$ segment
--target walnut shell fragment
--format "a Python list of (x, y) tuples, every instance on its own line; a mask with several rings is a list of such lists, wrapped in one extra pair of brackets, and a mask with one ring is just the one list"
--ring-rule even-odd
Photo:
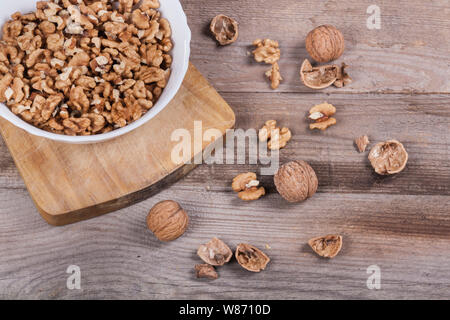
[(334, 60), (338, 59), (343, 53), (345, 48), (345, 43), (343, 35), (337, 28), (331, 25), (322, 25), (317, 27), (308, 33), (305, 43), (306, 49), (312, 58), (316, 61), (321, 63), (325, 63)]
[(271, 81), (271, 88), (275, 90), (276, 89), (279, 87), (280, 83), (283, 79), (280, 72), (279, 66), (277, 62), (275, 62), (272, 66), (265, 74), (267, 78)]
[(206, 263), (214, 266), (222, 266), (230, 261), (233, 254), (230, 248), (221, 240), (215, 237), (207, 243), (200, 246), (197, 252), (198, 256)]
[(252, 272), (259, 272), (264, 269), (270, 261), (270, 258), (263, 252), (259, 249), (253, 246), (248, 244), (241, 243), (236, 247), (235, 257), (239, 264), (245, 269)]
[(314, 170), (309, 164), (304, 161), (296, 160), (298, 161), (292, 161), (285, 164), (280, 168), (274, 176), (274, 182), (277, 190), (284, 199), (290, 202), (301, 202), (312, 196), (317, 191), (318, 185), (318, 180)]
[(334, 258), (340, 251), (342, 247), (342, 236), (338, 235), (329, 235), (325, 236), (309, 239), (308, 243), (310, 246), (319, 256), (327, 258)]
[(340, 66), (335, 64), (331, 65), (325, 65), (313, 67), (309, 61), (310, 60), (305, 59), (301, 66), (300, 75), (301, 79), (305, 86), (314, 89), (323, 89), (328, 87), (334, 85), (339, 88), (351, 83), (352, 79), (345, 70), (348, 66), (344, 63)]
[(238, 37), (238, 25), (237, 21), (227, 16), (220, 14), (213, 18), (210, 25), (210, 30), (220, 45), (227, 45), (232, 43), (236, 41)]
[(365, 151), (367, 147), (367, 146), (370, 142), (367, 135), (363, 135), (354, 140), (359, 152), (361, 153)]
[(370, 162), (376, 173), (383, 175), (388, 175), (398, 173), (402, 171), (405, 167), (408, 159), (408, 154), (402, 143), (396, 140), (389, 140), (384, 142), (381, 142), (372, 147), (371, 151), (369, 153), (368, 158)]
[(197, 264), (196, 266), (195, 264), (196, 277), (199, 278), (216, 279), (219, 277), (218, 274), (215, 269), (214, 266), (207, 264)]

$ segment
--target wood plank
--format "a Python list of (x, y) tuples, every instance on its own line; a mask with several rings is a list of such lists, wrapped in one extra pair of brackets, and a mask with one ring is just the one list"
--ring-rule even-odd
[[(447, 268), (450, 258), (446, 253), (450, 244), (450, 219), (447, 205), (450, 200), (449, 196), (415, 196), (319, 193), (302, 204), (288, 205), (277, 195), (271, 194), (255, 202), (243, 204), (234, 194), (197, 187), (185, 188), (177, 184), (154, 197), (129, 208), (88, 221), (60, 228), (53, 228), (31, 213), (33, 205), (24, 192), (12, 190), (1, 193), (0, 224), (0, 298), (65, 298), (117, 298), (182, 299), (188, 297), (195, 299), (207, 298), (260, 299), (343, 298), (347, 299), (398, 298), (430, 298), (441, 299), (448, 296), (450, 285)], [(233, 261), (228, 265), (219, 269), (220, 277), (217, 281), (206, 282), (195, 279), (192, 266), (200, 261), (195, 253), (198, 245), (214, 236), (218, 236), (233, 247), (242, 240), (264, 248), (267, 243), (272, 249), (264, 249), (272, 259), (266, 271), (259, 274), (249, 274)], [(145, 227), (145, 217), (148, 210), (155, 202), (169, 198), (181, 202), (190, 216), (190, 227), (183, 237), (171, 243), (160, 243)], [(305, 244), (311, 236), (333, 232), (341, 233), (344, 237), (344, 246), (341, 254), (330, 262), (315, 256)], [(80, 265), (82, 277), (81, 290), (67, 290), (64, 285), (68, 276), (65, 271), (70, 264)], [(382, 269), (382, 290), (367, 290), (367, 267), (376, 264)]]
[[(378, 95), (356, 95), (336, 94), (332, 95), (278, 94), (248, 93), (250, 94), (226, 93), (224, 97), (236, 111), (237, 119), (236, 128), (248, 129), (252, 128), (259, 129), (266, 120), (273, 119), (278, 120), (279, 124), (291, 129), (293, 136), (287, 147), (280, 152), (280, 163), (295, 159), (301, 159), (309, 161), (318, 174), (320, 188), (318, 192), (349, 193), (359, 192), (398, 194), (421, 194), (450, 195), (450, 139), (450, 98), (444, 95), (436, 96)], [(358, 153), (353, 142), (355, 138), (367, 133), (372, 144), (390, 139), (396, 139), (403, 142), (410, 155), (406, 170), (397, 175), (384, 177), (375, 174), (367, 158), (368, 152)], [(183, 184), (203, 185), (205, 181), (221, 181), (222, 190), (229, 190), (229, 181), (239, 173), (251, 170), (257, 170), (258, 166), (248, 164), (248, 160), (246, 165), (225, 165), (216, 167), (202, 166), (192, 175), (183, 180)], [(336, 106), (337, 110), (336, 116), (337, 124), (329, 128), (324, 132), (310, 131), (306, 117), (309, 109), (314, 105), (326, 101)], [(269, 187), (269, 192), (274, 191), (272, 177), (262, 177), (262, 181)]]
[[(40, 213), (50, 224), (61, 225), (75, 222), (119, 209), (148, 197), (167, 185), (174, 182), (191, 170), (195, 166), (172, 162), (172, 149), (177, 142), (171, 141), (171, 134), (177, 129), (182, 128), (194, 137), (194, 121), (202, 121), (204, 128), (214, 127), (222, 134), (234, 125), (235, 119), (233, 112), (227, 104), (194, 67), (190, 65), (187, 75), (178, 93), (168, 106), (147, 123), (129, 133), (118, 138), (101, 143), (80, 145), (60, 143), (30, 135), (1, 118), (0, 130), (30, 193)], [(188, 159), (201, 152), (210, 142), (205, 142), (197, 149), (193, 142)]]
[[(251, 44), (257, 38), (271, 38), (279, 41), (282, 52), (280, 67), (284, 80), (278, 90), (282, 92), (317, 92), (304, 86), (300, 81), (299, 72), (302, 61), (308, 57), (304, 44), (307, 33), (315, 27), (322, 24), (333, 24), (342, 31), (346, 40), (346, 50), (338, 62), (343, 61), (350, 65), (349, 72), (355, 81), (349, 86), (341, 89), (331, 87), (324, 90), (328, 93), (364, 93), (368, 92), (399, 93), (450, 93), (450, 80), (448, 76), (449, 48), (450, 27), (448, 2), (444, 0), (423, 2), (419, 0), (405, 2), (393, 1), (378, 1), (381, 11), (381, 30), (368, 30), (365, 23), (369, 16), (366, 12), (368, 6), (373, 3), (341, 1), (302, 1), (280, 0), (272, 4), (262, 0), (233, 2), (210, 0), (206, 6), (199, 6), (197, 0), (182, 0), (193, 35), (192, 50), (193, 61), (204, 75), (210, 80), (219, 91), (248, 92), (254, 91), (265, 92), (272, 91), (264, 75), (269, 66), (257, 64), (249, 54), (253, 50)], [(227, 47), (218, 47), (210, 35), (207, 28), (211, 19), (219, 13), (227, 14), (237, 19), (240, 24), (240, 35), (237, 42)]]

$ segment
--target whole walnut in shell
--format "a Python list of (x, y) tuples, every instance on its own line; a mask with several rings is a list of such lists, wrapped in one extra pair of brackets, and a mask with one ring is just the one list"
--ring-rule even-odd
[(233, 19), (227, 16), (220, 14), (213, 18), (210, 25), (210, 30), (220, 45), (227, 45), (232, 43), (236, 41), (238, 37), (238, 23)]
[(292, 161), (283, 165), (274, 176), (274, 182), (277, 190), (283, 198), (290, 202), (301, 202), (312, 196), (317, 191), (318, 185), (318, 180), (314, 170), (309, 164), (304, 161), (296, 160), (298, 161)]
[(405, 149), (402, 143), (396, 140), (389, 140), (385, 142), (381, 142), (375, 145), (370, 151), (368, 158), (370, 162), (376, 173), (383, 175), (388, 175), (398, 173), (402, 171), (405, 167), (408, 159), (408, 154)]
[(184, 234), (188, 225), (188, 215), (177, 202), (170, 200), (166, 200), (158, 203), (150, 210), (146, 220), (148, 228), (152, 231), (159, 240), (164, 241), (172, 241)]
[(335, 27), (331, 25), (322, 25), (309, 32), (306, 38), (306, 49), (312, 58), (316, 61), (321, 63), (325, 63), (334, 60), (338, 59), (344, 52), (345, 46), (344, 38), (341, 32)]

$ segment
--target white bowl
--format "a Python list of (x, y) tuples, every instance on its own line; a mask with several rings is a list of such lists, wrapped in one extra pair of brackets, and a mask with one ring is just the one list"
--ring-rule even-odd
[[(124, 127), (107, 133), (89, 136), (69, 136), (47, 132), (29, 124), (11, 112), (9, 108), (0, 102), (0, 116), (7, 120), (16, 126), (26, 131), (31, 134), (57, 141), (69, 143), (94, 143), (108, 140), (122, 135), (133, 130), (142, 125), (157, 115), (173, 98), (179, 89), (186, 74), (189, 63), (191, 32), (187, 23), (187, 19), (179, 0), (160, 0), (161, 5), (160, 9), (162, 16), (170, 22), (172, 30), (172, 39), (174, 47), (171, 53), (173, 59), (171, 75), (165, 89), (157, 102), (146, 114), (136, 121)], [(15, 0), (13, 1), (0, 1), (0, 22), (1, 28), (14, 12), (28, 13), (35, 10), (37, 0)]]

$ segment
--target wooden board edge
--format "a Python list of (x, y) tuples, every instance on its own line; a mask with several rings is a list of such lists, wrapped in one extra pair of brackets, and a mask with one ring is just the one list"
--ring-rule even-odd
[(62, 226), (97, 217), (132, 205), (147, 199), (161, 191), (165, 188), (182, 178), (197, 166), (194, 164), (184, 164), (171, 173), (152, 185), (132, 193), (126, 195), (120, 198), (112, 200), (99, 204), (74, 211), (56, 215), (49, 213), (44, 210), (33, 200), (42, 218), (49, 224), (53, 226)]
[[(107, 213), (121, 209), (132, 205), (147, 199), (152, 196), (158, 193), (170, 185), (182, 178), (198, 166), (193, 162), (197, 155), (194, 155), (190, 161), (180, 166), (163, 178), (149, 186), (137, 191), (125, 195), (120, 198), (111, 200), (106, 202), (78, 210), (56, 215), (47, 212), (40, 207), (37, 202), (32, 199), (40, 214), (47, 223), (53, 226), (62, 226), (97, 217)], [(204, 147), (201, 153), (203, 153), (206, 148), (216, 143), (222, 143), (221, 139), (217, 139), (217, 140)], [(226, 129), (222, 135), (222, 139), (226, 134)], [(232, 125), (229, 129), (234, 128), (234, 121)], [(233, 112), (230, 107), (231, 112)]]

